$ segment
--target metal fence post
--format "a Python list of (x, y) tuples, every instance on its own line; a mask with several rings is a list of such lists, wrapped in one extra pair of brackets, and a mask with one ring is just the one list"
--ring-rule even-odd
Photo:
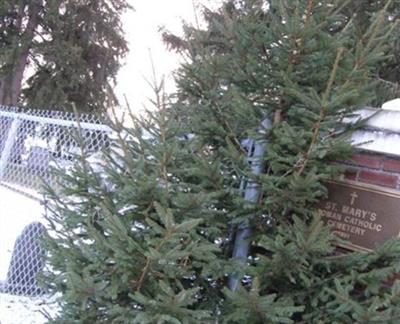
[(13, 146), (17, 138), (17, 135), (18, 129), (21, 123), (21, 119), (14, 119), (7, 135), (4, 148), (0, 154), (0, 181), (2, 180), (7, 166), (8, 161), (11, 155)]

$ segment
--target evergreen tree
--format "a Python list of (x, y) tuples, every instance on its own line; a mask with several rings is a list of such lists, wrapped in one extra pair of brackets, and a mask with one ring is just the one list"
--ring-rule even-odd
[[(397, 36), (400, 30), (400, 27), (397, 25), (394, 32), (389, 36), (390, 38), (386, 52), (388, 54), (386, 58), (380, 61), (375, 67), (374, 78), (376, 82), (375, 91), (376, 97), (371, 104), (378, 106), (389, 100), (400, 97), (400, 73), (399, 40)], [(343, 13), (350, 18), (350, 17), (354, 16), (356, 27), (356, 31), (360, 36), (364, 34), (369, 27), (372, 19), (373, 19), (373, 13), (385, 7), (386, 1), (352, 1), (344, 8)], [(391, 5), (387, 8), (388, 14), (386, 17), (388, 23), (392, 25), (397, 24), (400, 12), (400, 7), (397, 1), (393, 1)]]
[(35, 32), (39, 25), (40, 14), (43, 4), (42, 0), (27, 1), (23, 0), (19, 1), (3, 1), (0, 5), (0, 45), (1, 49), (0, 56), (0, 104), (9, 105), (16, 105), (20, 97), (24, 73), (28, 62), (29, 56), (35, 36)]
[(30, 1), (4, 1), (0, 6), (0, 16), (2, 20), (0, 27), (0, 39), (2, 50), (0, 57), (0, 104), (17, 105), (26, 104), (38, 107), (57, 107), (72, 110), (72, 103), (81, 111), (105, 111), (107, 106), (116, 102), (112, 86), (121, 63), (120, 62), (127, 50), (127, 45), (123, 35), (120, 18), (122, 13), (130, 7), (125, 0), (111, 1), (96, 1), (92, 0), (78, 1), (64, 0), (44, 1), (40, 0)]
[[(118, 123), (114, 127), (119, 137), (110, 153), (105, 152), (104, 165), (101, 173), (82, 159), (71, 173), (62, 177), (61, 192), (48, 189), (51, 200), (49, 218), (58, 237), (47, 241), (53, 273), (49, 281), (53, 292), (62, 292), (60, 322), (76, 321), (84, 323), (314, 323), (397, 323), (399, 315), (399, 283), (391, 279), (400, 269), (400, 243), (395, 239), (371, 252), (338, 253), (336, 246), (340, 242), (321, 221), (315, 211), (315, 203), (326, 195), (325, 181), (338, 175), (341, 171), (332, 161), (348, 158), (353, 151), (345, 138), (351, 130), (343, 127), (341, 120), (374, 99), (374, 80), (377, 63), (390, 54), (389, 40), (396, 26), (388, 17), (389, 0), (383, 8), (371, 10), (369, 27), (361, 34), (355, 19), (343, 13), (348, 1), (310, 0), (286, 1), (230, 0), (217, 11), (205, 11), (206, 29), (186, 26), (184, 38), (165, 35), (170, 46), (181, 51), (188, 61), (177, 72), (178, 91), (169, 105), (160, 96), (160, 88), (156, 87), (158, 111), (149, 112), (147, 118), (136, 120), (133, 129), (125, 129)], [(245, 229), (250, 247), (247, 259), (234, 257), (232, 247)], [(254, 139), (266, 149), (262, 159), (249, 161), (252, 146), (245, 147), (246, 139)], [(257, 188), (261, 193), (255, 203), (244, 194), (250, 188)], [(257, 175), (252, 172), (254, 165), (265, 164), (265, 172)], [(271, 127), (257, 132), (262, 120), (270, 120)], [(238, 290), (229, 284), (233, 280), (240, 284)]]
[(84, 155), (69, 176), (62, 176), (61, 194), (48, 188), (50, 201), (49, 220), (58, 239), (47, 241), (54, 273), (48, 280), (54, 290), (63, 293), (62, 312), (55, 322), (68, 323), (73, 320), (82, 323), (180, 323), (206, 322), (212, 319), (213, 306), (221, 297), (217, 298), (219, 291), (210, 284), (209, 279), (224, 271), (219, 261), (223, 257), (213, 238), (223, 236), (224, 216), (210, 210), (215, 193), (200, 192), (202, 179), (196, 174), (196, 163), (204, 163), (199, 156), (193, 154), (193, 145), (186, 142), (179, 120), (171, 114), (159, 87), (155, 87), (157, 98), (154, 102), (156, 110), (139, 119), (132, 116), (133, 128), (125, 129), (118, 123), (113, 125), (119, 136), (104, 158), (105, 167), (99, 171), (98, 166), (88, 164)]

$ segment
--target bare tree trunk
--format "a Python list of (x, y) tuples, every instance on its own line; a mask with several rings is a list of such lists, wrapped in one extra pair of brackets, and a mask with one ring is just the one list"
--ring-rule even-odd
[[(17, 52), (15, 59), (13, 68), (9, 76), (4, 80), (9, 84), (5, 84), (6, 91), (3, 96), (2, 100), (5, 105), (10, 105), (12, 106), (17, 105), (20, 98), (24, 73), (28, 64), (28, 58), (32, 47), (32, 43), (35, 35), (35, 31), (39, 23), (39, 14), (43, 4), (43, 0), (34, 0), (29, 4), (28, 11), (28, 22), (21, 38), (21, 48)], [(22, 21), (21, 17), (16, 18), (20, 21)], [(21, 15), (24, 10), (20, 10)]]

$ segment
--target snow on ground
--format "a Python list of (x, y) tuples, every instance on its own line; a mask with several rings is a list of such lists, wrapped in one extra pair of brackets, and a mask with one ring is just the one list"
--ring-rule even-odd
[(57, 311), (57, 307), (54, 300), (44, 297), (40, 297), (30, 298), (21, 296), (17, 296), (5, 294), (0, 294), (0, 324), (39, 324), (46, 323), (47, 319), (54, 317)]
[(27, 197), (19, 193), (13, 191), (0, 185), (0, 256), (0, 281), (4, 281), (6, 278), (8, 266), (10, 261), (13, 247), (16, 239), (26, 225), (35, 221), (43, 221), (43, 217), (44, 209), (40, 202)]
[[(44, 223), (43, 217), (44, 209), (40, 202), (13, 191), (0, 185), (0, 278), (0, 282), (5, 281), (13, 247), (16, 239), (21, 233), (24, 227), (30, 223), (36, 221), (41, 221)], [(57, 308), (53, 301), (46, 297), (39, 297), (31, 298), (20, 296), (16, 296), (5, 294), (0, 294), (0, 324), (41, 324), (46, 322), (46, 314), (54, 315)]]

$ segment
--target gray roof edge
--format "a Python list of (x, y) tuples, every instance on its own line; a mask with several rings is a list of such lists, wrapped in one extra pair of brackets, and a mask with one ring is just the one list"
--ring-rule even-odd
[(389, 133), (395, 133), (400, 134), (400, 111), (369, 107), (365, 107), (365, 108), (355, 111), (352, 117), (347, 117), (343, 119), (343, 123), (353, 123), (361, 121), (366, 119), (365, 128), (373, 130), (381, 131)]
[(382, 154), (395, 157), (400, 157), (400, 110), (376, 108), (374, 107), (365, 107), (354, 112), (351, 117), (347, 117), (343, 119), (343, 123), (353, 123), (365, 121), (365, 124), (353, 133), (350, 140), (352, 144), (357, 150), (366, 152)]

